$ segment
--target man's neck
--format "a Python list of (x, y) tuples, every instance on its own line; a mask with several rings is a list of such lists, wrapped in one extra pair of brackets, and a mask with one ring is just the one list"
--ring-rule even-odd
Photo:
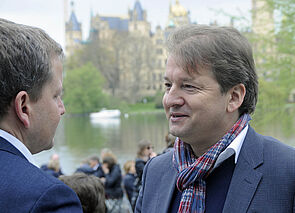
[[(201, 156), (209, 150), (209, 148), (219, 141), (233, 126), (237, 121), (239, 118), (238, 114), (237, 116), (230, 117), (225, 123), (224, 121), (224, 125), (220, 125), (224, 128), (217, 130), (218, 129), (211, 130), (212, 132), (212, 134), (210, 138), (207, 138), (207, 140), (200, 139), (199, 141), (195, 141), (191, 143), (189, 143), (195, 155), (199, 157), (200, 156)], [(184, 142), (186, 142), (185, 139)]]

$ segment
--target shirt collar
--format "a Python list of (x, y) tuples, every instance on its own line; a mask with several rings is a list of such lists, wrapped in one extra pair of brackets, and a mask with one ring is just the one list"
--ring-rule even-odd
[(222, 157), (222, 155), (224, 155), (229, 151), (227, 150), (232, 149), (234, 151), (235, 157), (235, 163), (236, 165), (240, 152), (241, 148), (245, 138), (246, 134), (248, 130), (248, 124), (240, 133), (232, 142), (219, 156), (218, 158)]
[(0, 129), (0, 137), (3, 137), (5, 139), (17, 149), (21, 152), (30, 163), (36, 166), (35, 162), (31, 153), (28, 149), (22, 142), (12, 135), (5, 131)]

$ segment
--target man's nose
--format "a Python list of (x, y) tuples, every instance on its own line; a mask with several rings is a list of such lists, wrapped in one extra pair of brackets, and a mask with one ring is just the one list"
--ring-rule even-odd
[(185, 102), (183, 97), (181, 91), (180, 91), (175, 87), (171, 87), (171, 89), (164, 94), (163, 101), (163, 105), (167, 107), (180, 106), (184, 104), (184, 102)]
[(61, 99), (59, 105), (60, 111), (60, 115), (66, 114), (64, 113), (66, 112), (64, 104), (62, 100)]

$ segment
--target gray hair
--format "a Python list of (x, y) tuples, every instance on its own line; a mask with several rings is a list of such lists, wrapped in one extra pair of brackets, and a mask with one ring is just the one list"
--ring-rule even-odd
[(174, 57), (178, 66), (190, 74), (204, 68), (211, 69), (220, 87), (222, 94), (226, 93), (229, 89), (238, 84), (243, 84), (246, 89), (245, 99), (239, 109), (240, 115), (247, 113), (253, 113), (257, 102), (258, 94), (258, 83), (252, 51), (251, 45), (245, 37), (235, 29), (231, 27), (209, 26), (192, 24), (178, 28), (169, 35), (166, 44), (168, 53)]
[(60, 45), (51, 38), (41, 29), (19, 24), (14, 23), (4, 19), (0, 19), (0, 119), (2, 119), (7, 112), (12, 101), (20, 91), (26, 91), (34, 102), (36, 101), (41, 97), (43, 85), (51, 80), (52, 76), (51, 68), (54, 57), (59, 57), (61, 61), (63, 57), (63, 51)]

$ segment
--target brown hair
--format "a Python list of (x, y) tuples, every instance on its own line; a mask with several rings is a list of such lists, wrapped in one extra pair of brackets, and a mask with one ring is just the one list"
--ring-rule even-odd
[(61, 176), (58, 178), (75, 191), (79, 198), (81, 202), (83, 210), (84, 213), (102, 213), (106, 212), (105, 198), (105, 194), (104, 187), (102, 183), (98, 177), (91, 175), (87, 175), (83, 173), (75, 173), (75, 174), (68, 176)]
[(33, 101), (37, 101), (41, 96), (44, 85), (52, 79), (52, 72), (51, 68), (54, 59), (59, 57), (61, 61), (63, 57), (63, 51), (60, 45), (50, 37), (41, 29), (29, 26), (14, 23), (0, 18), (0, 77), (1, 81), (0, 88), (0, 119), (4, 117), (11, 103), (17, 94), (21, 91), (26, 91)]
[(143, 153), (146, 148), (150, 146), (151, 146), (151, 142), (145, 139), (142, 139), (138, 144), (137, 158), (138, 157), (143, 157)]

